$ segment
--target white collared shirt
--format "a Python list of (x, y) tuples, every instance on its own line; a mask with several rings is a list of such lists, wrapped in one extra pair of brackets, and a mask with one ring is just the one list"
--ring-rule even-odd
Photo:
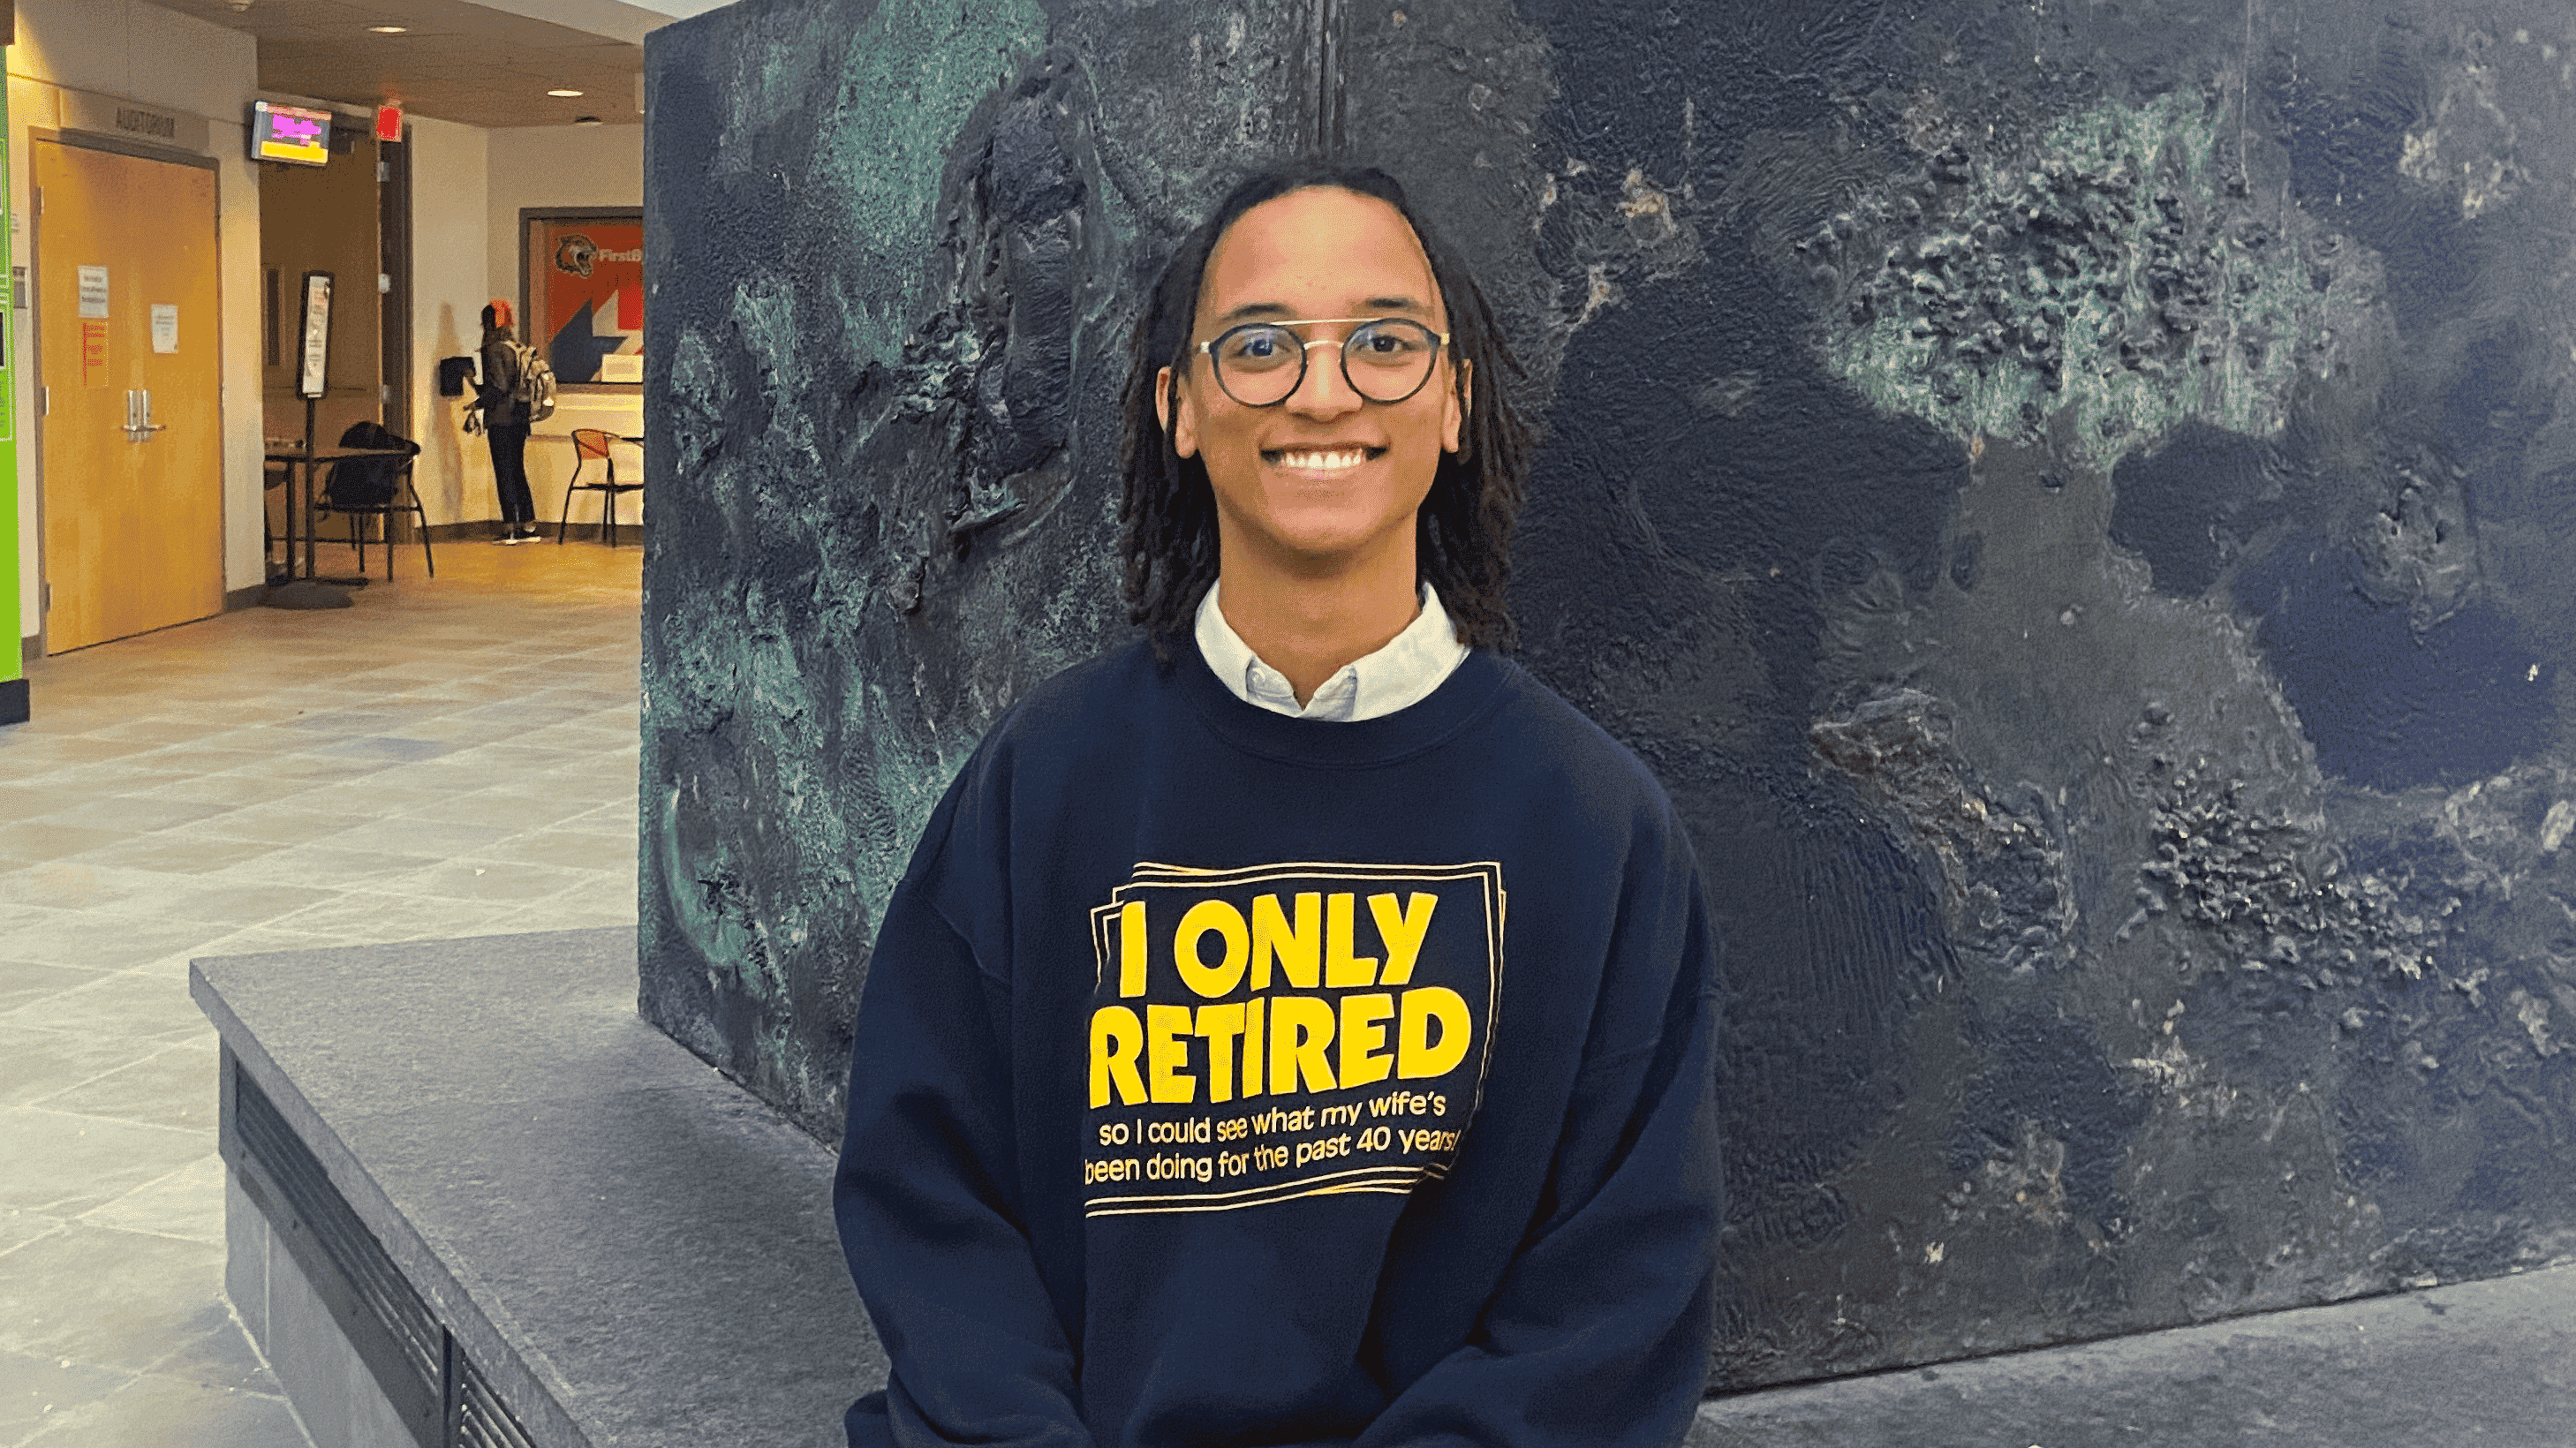
[(1256, 656), (1226, 621), (1219, 606), (1219, 585), (1212, 582), (1195, 615), (1195, 640), (1209, 667), (1235, 696), (1258, 707), (1291, 717), (1328, 722), (1355, 722), (1392, 714), (1432, 694), (1468, 655), (1434, 589), (1426, 582), (1421, 587), (1420, 610), (1415, 619), (1383, 647), (1335, 671), (1301, 708), (1287, 679)]

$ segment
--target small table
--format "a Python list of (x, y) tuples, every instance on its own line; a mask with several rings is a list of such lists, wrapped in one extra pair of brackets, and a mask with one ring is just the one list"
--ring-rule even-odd
[[(285, 464), (287, 472), (287, 555), (286, 582), (272, 584), (262, 602), (269, 606), (303, 609), (350, 606), (348, 597), (323, 586), (364, 587), (369, 581), (363, 577), (319, 579), (316, 572), (314, 507), (317, 492), (315, 466), (352, 459), (385, 457), (406, 458), (413, 455), (406, 450), (344, 448), (318, 452), (302, 447), (268, 449), (263, 462)], [(301, 576), (297, 572), (295, 554), (298, 509), (294, 481), (299, 465), (305, 481), (301, 506), (304, 555)]]

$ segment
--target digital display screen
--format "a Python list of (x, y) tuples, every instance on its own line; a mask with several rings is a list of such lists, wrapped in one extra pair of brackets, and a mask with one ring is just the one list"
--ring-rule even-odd
[(322, 166), (329, 161), (330, 112), (275, 105), (262, 101), (253, 104), (250, 134), (250, 147), (252, 159)]

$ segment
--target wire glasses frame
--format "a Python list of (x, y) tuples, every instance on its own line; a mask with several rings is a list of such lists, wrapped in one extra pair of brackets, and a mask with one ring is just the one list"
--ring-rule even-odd
[[(1231, 328), (1193, 349), (1208, 356), (1219, 387), (1239, 404), (1254, 407), (1280, 406), (1303, 385), (1309, 350), (1327, 345), (1338, 349), (1342, 375), (1355, 394), (1373, 403), (1392, 404), (1408, 400), (1428, 382), (1450, 337), (1411, 319), (1347, 317), (1248, 323)], [(1360, 323), (1343, 339), (1299, 339), (1292, 327)]]

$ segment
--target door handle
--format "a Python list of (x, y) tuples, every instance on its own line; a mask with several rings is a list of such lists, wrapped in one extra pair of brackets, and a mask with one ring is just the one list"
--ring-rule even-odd
[(129, 390), (126, 395), (126, 417), (124, 428), (130, 442), (147, 441), (152, 433), (165, 429), (167, 425), (156, 424), (151, 421), (151, 403), (149, 390)]

